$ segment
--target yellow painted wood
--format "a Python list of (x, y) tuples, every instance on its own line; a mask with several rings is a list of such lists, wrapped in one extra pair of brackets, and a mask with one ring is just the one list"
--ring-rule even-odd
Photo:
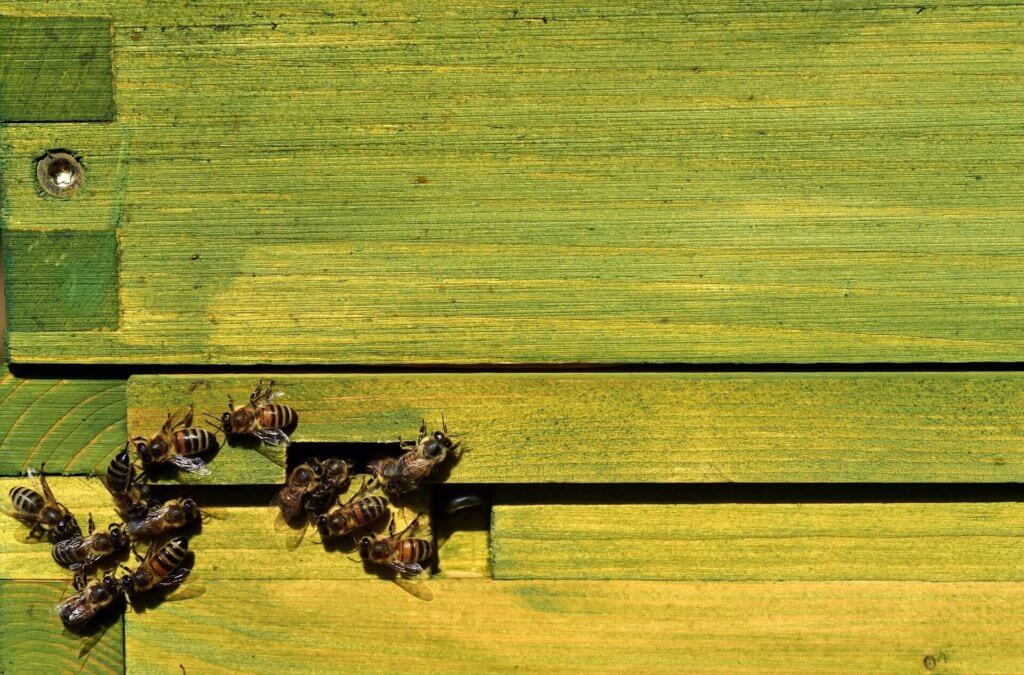
[[(358, 559), (358, 552), (351, 540), (341, 540), (325, 549), (314, 529), (309, 529), (297, 547), (292, 548), (298, 539), (293, 531), (276, 525), (278, 509), (272, 506), (226, 506), (222, 504), (204, 505), (202, 495), (195, 495), (201, 507), (206, 509), (207, 517), (201, 526), (184, 531), (190, 538), (190, 550), (195, 553), (195, 579), (204, 584), (207, 580), (284, 579), (361, 579), (369, 573)], [(3, 516), (0, 520), (0, 579), (64, 579), (70, 581), (71, 574), (52, 560), (50, 543), (28, 543), (18, 537), (26, 528), (9, 518)], [(89, 512), (93, 513), (98, 528), (120, 521), (99, 479), (53, 477), (50, 481), (54, 493), (78, 518), (84, 530)], [(396, 526), (399, 530), (418, 513), (422, 513), (420, 537), (432, 538), (430, 515), (427, 508), (428, 495), (424, 493), (405, 500), (401, 508), (395, 507)], [(23, 479), (0, 479), (3, 500), (12, 486), (30, 483)], [(234, 495), (240, 502), (245, 496), (245, 488), (236, 488)], [(378, 523), (378, 530), (386, 531), (387, 520)], [(118, 561), (134, 564), (129, 557)]]
[(1024, 550), (1016, 544), (1024, 533), (1024, 505), (1016, 503), (749, 504), (499, 505), (494, 507), (492, 541), (494, 577), (501, 579), (605, 579), (763, 581), (905, 580), (910, 581), (1024, 581)]
[[(0, 579), (0, 672), (11, 675), (48, 672), (112, 674), (123, 673), (125, 669), (123, 622), (113, 616), (108, 617), (110, 624), (106, 631), (94, 638), (83, 639), (64, 634), (60, 618), (49, 613), (50, 608), (72, 591), (66, 583), (38, 581), (13, 581)], [(85, 648), (86, 641), (95, 643), (89, 648)]]
[[(414, 438), (421, 418), (438, 425), (442, 411), (466, 451), (447, 479), (457, 483), (576, 482), (999, 482), (1024, 480), (1024, 379), (1015, 373), (697, 374), (524, 374), (274, 375), (287, 403), (300, 413), (295, 442), (394, 442), (399, 437)], [(245, 397), (261, 375), (138, 376), (128, 384), (129, 431), (158, 427), (169, 405), (194, 401), (197, 411), (224, 411), (228, 393)], [(250, 448), (226, 449), (215, 462), (212, 482), (242, 482), (235, 476), (264, 460)], [(228, 463), (232, 456), (249, 464)]]
[(0, 476), (19, 475), (46, 462), (48, 472), (84, 474), (94, 471), (103, 471), (112, 454), (122, 447), (125, 439), (125, 380), (18, 378), (0, 366)]
[(205, 597), (159, 607), (161, 611), (129, 616), (126, 625), (126, 654), (129, 673), (171, 672), (180, 662), (188, 672), (307, 672), (311, 669), (358, 671), (476, 672), (509, 670), (763, 672), (924, 672), (928, 656), (935, 672), (1015, 671), (1024, 657), (1017, 618), (1024, 587), (1016, 583), (772, 583), (560, 582), (499, 582), (483, 580), (432, 580), (433, 599), (426, 603), (387, 581), (212, 582)]
[[(29, 125), (4, 128), (3, 184), (18, 230), (75, 221), (74, 199), (26, 223), (17, 206), (37, 198), (29, 164), (40, 145), (73, 148), (100, 173), (115, 174), (125, 133), (132, 134), (129, 171), (115, 192), (123, 205), (118, 228), (119, 328), (37, 333), (23, 326), (9, 336), (15, 362), (305, 364), (319, 363), (1019, 361), (1024, 350), (1021, 283), (1024, 139), (1020, 134), (1024, 8), (1011, 0), (894, 5), (850, 0), (733, 0), (670, 6), (652, 0), (504, 5), (478, 0), (448, 4), (385, 0), (327, 8), (321, 0), (159, 4), (102, 0), (2, 0), (0, 14), (101, 15), (112, 21), (117, 119), (108, 138), (98, 138), (78, 125)], [(19, 253), (32, 257), (32, 242), (21, 240)]]

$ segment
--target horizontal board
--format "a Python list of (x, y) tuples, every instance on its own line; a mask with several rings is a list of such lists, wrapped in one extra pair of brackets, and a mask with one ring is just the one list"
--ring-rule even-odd
[(853, 504), (667, 504), (494, 506), (492, 546), (495, 579), (629, 579), (707, 581), (837, 581), (862, 580), (957, 581), (1024, 581), (1024, 552), (1013, 544), (1024, 530), (1024, 503), (861, 503)]
[(937, 672), (1014, 671), (1024, 657), (1017, 623), (1024, 585), (1014, 583), (952, 584), (912, 583), (759, 583), (573, 582), (497, 582), (485, 580), (430, 580), (431, 600), (426, 602), (385, 581), (214, 582), (203, 597), (162, 606), (157, 611), (129, 616), (126, 622), (126, 656), (129, 672), (166, 671), (180, 662), (187, 672), (234, 672), (240, 669), (266, 672), (359, 671), (479, 672), (496, 670), (677, 671), (681, 668), (704, 672), (883, 672), (933, 669)]
[[(421, 417), (438, 426), (442, 412), (465, 451), (446, 479), (456, 483), (633, 482), (1016, 482), (1024, 479), (1024, 379), (1015, 373), (699, 374), (632, 373), (498, 374), (273, 375), (286, 403), (300, 413), (295, 442), (383, 443), (415, 437)], [(133, 376), (128, 384), (129, 431), (157, 428), (169, 409), (193, 402), (198, 413), (225, 411), (228, 393), (243, 399), (261, 378), (254, 375)], [(230, 448), (216, 460), (211, 482), (238, 482), (265, 459), (249, 448)]]
[[(207, 580), (286, 579), (361, 579), (374, 571), (363, 567), (352, 539), (343, 539), (325, 548), (314, 529), (307, 530), (296, 547), (298, 531), (277, 524), (278, 508), (269, 505), (268, 490), (262, 490), (249, 502), (263, 502), (262, 506), (224, 506), (224, 497), (207, 493), (193, 495), (208, 515), (201, 526), (186, 529), (190, 539), (190, 549), (195, 555), (194, 577), (204, 584)], [(6, 516), (0, 520), (0, 579), (63, 579), (70, 583), (70, 573), (52, 560), (48, 542), (26, 543), (19, 536), (28, 529)], [(105, 528), (108, 523), (120, 521), (103, 486), (98, 479), (55, 477), (49, 481), (54, 494), (77, 516), (84, 530), (89, 512), (93, 514), (98, 528)], [(398, 530), (418, 513), (422, 513), (420, 537), (431, 538), (430, 518), (426, 504), (428, 497), (424, 494), (403, 501), (401, 508), (393, 508)], [(0, 479), (0, 499), (7, 504), (7, 492), (15, 485), (32, 485), (28, 480)], [(237, 502), (246, 498), (246, 488), (237, 488), (230, 497)], [(127, 555), (116, 561), (134, 565), (134, 561)], [(378, 523), (378, 530), (386, 531), (387, 520)]]
[[(328, 11), (312, 0), (175, 6), (84, 0), (2, 0), (0, 13), (104, 14), (112, 21), (118, 113), (115, 132), (100, 138), (78, 126), (15, 126), (2, 131), (10, 152), (0, 169), (8, 193), (26, 179), (33, 149), (43, 144), (74, 149), (99, 173), (113, 174), (121, 155), (120, 131), (131, 129), (130, 169), (119, 187), (119, 328), (37, 333), (22, 325), (9, 336), (14, 362), (212, 364), (1019, 361), (1024, 350), (1020, 276), (1024, 138), (1020, 134), (1024, 7), (1012, 2), (887, 5), (845, 0), (690, 2), (683, 10), (647, 0), (625, 6), (616, 0), (509, 7), (473, 0), (454, 9), (443, 4), (384, 0)], [(50, 210), (16, 226), (30, 230), (75, 220), (73, 205), (49, 202)], [(25, 247), (26, 265), (44, 261)]]
[(125, 672), (123, 622), (110, 616), (105, 630), (94, 636), (78, 638), (65, 633), (59, 617), (49, 614), (50, 608), (72, 592), (66, 583), (38, 581), (13, 581), (0, 579), (0, 672), (9, 674), (52, 672), (101, 674), (107, 673), (118, 674)]
[(125, 438), (125, 380), (23, 379), (14, 376), (0, 367), (0, 477), (24, 474), (28, 468), (37, 468), (45, 462), (48, 472), (80, 474), (103, 470), (110, 457), (123, 446)]

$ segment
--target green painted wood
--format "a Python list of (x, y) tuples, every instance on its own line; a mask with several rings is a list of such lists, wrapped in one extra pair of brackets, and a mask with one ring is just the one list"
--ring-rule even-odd
[(118, 618), (83, 655), (84, 640), (64, 633), (59, 617), (49, 614), (50, 608), (72, 591), (68, 582), (22, 581), (0, 580), (0, 672), (11, 675), (46, 672), (121, 673), (125, 672), (123, 622)]
[(493, 513), (492, 548), (495, 579), (622, 579), (714, 581), (1024, 581), (1021, 548), (1012, 544), (1024, 533), (1024, 506), (1016, 503), (864, 503), (856, 504), (740, 504), (496, 505)]
[[(421, 417), (436, 426), (444, 412), (450, 429), (466, 450), (446, 479), (455, 483), (779, 482), (1016, 482), (1024, 479), (1024, 379), (1013, 373), (700, 374), (628, 373), (602, 374), (439, 374), (295, 375), (274, 376), (286, 402), (300, 413), (295, 442), (392, 442), (415, 437)], [(262, 376), (252, 375), (133, 376), (128, 383), (129, 432), (158, 428), (169, 408), (194, 402), (197, 413), (225, 411), (228, 393), (242, 400)], [(225, 449), (210, 480), (233, 483), (266, 460), (250, 448)]]
[(45, 463), (48, 472), (71, 474), (103, 473), (108, 460), (124, 445), (126, 409), (124, 380), (109, 380), (27, 379), (14, 377), (4, 368), (0, 368), (0, 476), (20, 475)]
[(563, 582), (466, 580), (431, 580), (432, 601), (425, 602), (392, 584), (376, 580), (337, 582), (211, 582), (205, 597), (163, 605), (157, 611), (129, 616), (126, 623), (126, 659), (129, 673), (169, 672), (180, 662), (187, 672), (309, 672), (310, 668), (352, 671), (480, 672), (496, 670), (630, 672), (925, 672), (927, 663), (934, 672), (1013, 672), (1024, 657), (1019, 631), (1019, 607), (1024, 598), (1024, 586), (1017, 583), (769, 583)]
[[(14, 361), (273, 364), (360, 363), (1018, 361), (1024, 352), (1021, 274), (1024, 138), (1020, 135), (1024, 8), (1012, 1), (894, 6), (859, 1), (699, 2), (668, 8), (658, 2), (500, 6), (476, 0), (457, 6), (390, 1), (327, 9), (314, 0), (173, 6), (86, 0), (3, 0), (0, 12), (105, 13), (113, 21), (119, 130), (134, 133), (120, 236), (121, 323), (118, 330), (10, 334)], [(121, 140), (81, 137), (73, 127), (63, 141), (87, 159), (118, 154)], [(11, 127), (2, 132), (11, 147), (36, 146), (47, 129)], [(30, 156), (20, 149), (3, 163), (20, 173)]]
[[(114, 115), (111, 31), (110, 21), (103, 18), (53, 16), (37, 17), (15, 16), (0, 16), (0, 122), (42, 122), (111, 121)], [(17, 6), (10, 9), (0, 8), (0, 12), (18, 11)]]

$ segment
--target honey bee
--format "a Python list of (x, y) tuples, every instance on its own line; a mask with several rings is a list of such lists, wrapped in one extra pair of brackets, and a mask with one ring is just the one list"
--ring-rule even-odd
[(446, 425), (442, 416), (442, 430), (428, 434), (425, 420), (421, 426), (418, 439), (415, 443), (401, 443), (405, 452), (397, 458), (383, 458), (371, 463), (370, 468), (374, 475), (374, 481), (392, 494), (399, 495), (416, 490), (438, 465), (444, 462), (450, 452), (459, 446), (448, 437)]
[(172, 499), (152, 507), (140, 517), (129, 521), (125, 528), (129, 536), (135, 539), (151, 539), (178, 530), (199, 518), (201, 513), (196, 501), (190, 498)]
[(170, 414), (158, 434), (148, 439), (142, 436), (131, 439), (144, 467), (162, 464), (172, 464), (183, 470), (208, 476), (210, 472), (204, 461), (196, 456), (216, 449), (218, 445), (216, 435), (204, 429), (193, 427), (193, 411), (190, 407)]
[(336, 458), (329, 458), (319, 462), (323, 472), (322, 478), (318, 486), (311, 490), (305, 500), (305, 510), (312, 515), (322, 513), (333, 506), (339, 493), (344, 491), (348, 484), (351, 465), (346, 461)]
[(111, 460), (104, 477), (104, 483), (113, 500), (118, 511), (125, 520), (136, 519), (144, 515), (149, 505), (148, 500), (148, 489), (130, 457), (127, 443), (125, 449), (120, 452)]
[(59, 564), (77, 571), (84, 571), (88, 569), (101, 559), (125, 549), (129, 543), (128, 535), (119, 524), (110, 524), (106, 531), (95, 532), (95, 524), (90, 513), (89, 522), (89, 535), (85, 537), (79, 536), (64, 540), (55, 544), (52, 550), (53, 559)]
[(358, 492), (343, 505), (337, 505), (316, 517), (315, 523), (323, 538), (331, 538), (343, 536), (370, 525), (388, 513), (388, 502), (385, 497), (377, 495), (363, 497), (366, 487), (365, 482)]
[(121, 581), (122, 588), (129, 598), (158, 588), (166, 588), (177, 585), (192, 571), (182, 565), (188, 553), (188, 540), (183, 537), (175, 537), (159, 548), (155, 548), (155, 542), (151, 544), (143, 560), (134, 571), (126, 567), (127, 574), (123, 575)]
[(279, 506), (282, 516), (287, 520), (295, 520), (302, 514), (307, 496), (319, 487), (324, 478), (324, 466), (316, 460), (311, 460), (295, 467), (289, 475), (286, 484), (277, 494), (273, 502)]
[(262, 379), (249, 398), (249, 404), (242, 406), (236, 406), (232, 398), (228, 397), (229, 411), (223, 413), (217, 427), (229, 436), (251, 435), (270, 445), (286, 445), (290, 443), (289, 435), (283, 430), (296, 424), (299, 416), (294, 409), (286, 405), (274, 403), (273, 399), (284, 394), (273, 391), (274, 382), (271, 380), (265, 390)]
[(39, 533), (46, 533), (54, 543), (81, 536), (81, 530), (75, 518), (65, 506), (56, 500), (47, 482), (45, 475), (29, 469), (29, 476), (36, 477), (42, 490), (42, 494), (31, 488), (19, 486), (12, 488), (9, 493), (14, 511), (0, 508), (0, 512), (32, 527), (27, 535), (31, 537)]
[(95, 618), (98, 614), (117, 600), (124, 597), (122, 584), (112, 575), (108, 574), (99, 579), (87, 581), (83, 575), (75, 575), (74, 587), (77, 592), (58, 603), (52, 608), (51, 613), (59, 615), (65, 626), (72, 630), (79, 629)]
[(369, 534), (359, 540), (359, 552), (362, 560), (387, 566), (396, 571), (404, 577), (412, 577), (424, 571), (423, 563), (430, 560), (434, 553), (434, 543), (428, 540), (412, 538), (418, 528), (419, 516), (400, 532), (395, 535), (393, 518), (389, 524), (389, 536), (385, 537)]

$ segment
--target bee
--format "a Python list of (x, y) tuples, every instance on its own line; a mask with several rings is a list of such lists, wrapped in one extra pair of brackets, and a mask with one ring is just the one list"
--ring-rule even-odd
[(203, 460), (196, 456), (216, 449), (218, 444), (215, 434), (204, 429), (193, 427), (193, 411), (190, 407), (170, 414), (158, 434), (148, 439), (142, 436), (131, 439), (144, 467), (162, 464), (172, 464), (183, 470), (209, 476), (210, 472)]
[(284, 394), (273, 391), (274, 382), (271, 380), (265, 390), (262, 379), (249, 398), (249, 403), (244, 406), (236, 406), (232, 398), (228, 397), (229, 411), (223, 413), (217, 427), (229, 436), (244, 435), (251, 435), (270, 445), (286, 445), (290, 443), (289, 435), (283, 430), (296, 424), (299, 416), (294, 409), (286, 405), (274, 403), (273, 399)]
[(305, 500), (305, 510), (312, 515), (322, 513), (330, 508), (334, 503), (339, 493), (347, 487), (351, 465), (346, 461), (336, 458), (330, 458), (319, 461), (323, 474), (320, 484), (311, 490)]
[(385, 537), (369, 534), (359, 540), (359, 552), (362, 560), (390, 567), (404, 577), (412, 577), (423, 572), (423, 563), (431, 559), (434, 553), (434, 542), (424, 539), (412, 538), (418, 528), (418, 515), (406, 528), (395, 535), (393, 518), (389, 524), (389, 536)]
[(104, 477), (104, 483), (113, 500), (118, 511), (126, 520), (136, 519), (144, 515), (149, 505), (148, 498), (148, 490), (128, 452), (128, 443), (111, 461)]
[(366, 488), (365, 483), (358, 492), (343, 505), (337, 505), (316, 517), (315, 524), (324, 539), (343, 536), (370, 525), (385, 515), (388, 511), (388, 502), (385, 497), (377, 495), (363, 497)]
[(152, 544), (138, 567), (134, 570), (123, 568), (128, 572), (121, 578), (121, 586), (129, 598), (158, 588), (165, 588), (177, 585), (192, 571), (182, 565), (188, 553), (188, 539), (176, 536), (158, 549)]
[(83, 571), (88, 569), (101, 559), (125, 549), (129, 543), (129, 537), (120, 524), (110, 524), (106, 531), (95, 532), (95, 524), (90, 513), (89, 522), (89, 535), (85, 537), (79, 536), (64, 540), (55, 544), (52, 550), (53, 559), (59, 564), (77, 571)]
[(56, 500), (47, 482), (45, 475), (29, 469), (29, 476), (36, 477), (42, 490), (42, 494), (31, 488), (18, 486), (11, 489), (9, 495), (12, 502), (13, 510), (0, 509), (3, 513), (31, 526), (29, 537), (41, 532), (48, 535), (52, 541), (58, 542), (81, 535), (81, 530), (75, 518), (65, 506)]
[(459, 446), (448, 437), (446, 425), (442, 416), (442, 430), (428, 434), (425, 420), (421, 426), (418, 439), (415, 443), (401, 443), (405, 452), (396, 458), (383, 458), (371, 463), (370, 468), (374, 475), (374, 481), (390, 493), (398, 495), (413, 491), (419, 487), (438, 465), (444, 462), (450, 452)]
[(155, 505), (139, 518), (129, 521), (125, 528), (129, 536), (135, 539), (149, 539), (178, 530), (199, 518), (201, 513), (196, 501), (190, 498), (168, 500), (162, 504)]
[(289, 475), (286, 484), (277, 494), (273, 502), (279, 506), (282, 516), (287, 520), (295, 520), (302, 514), (307, 496), (319, 488), (324, 478), (325, 471), (323, 465), (316, 460), (310, 460), (295, 467)]
[(51, 612), (59, 616), (65, 625), (72, 630), (78, 629), (87, 624), (103, 610), (119, 599), (124, 597), (122, 584), (112, 575), (108, 574), (99, 579), (87, 581), (84, 575), (75, 575), (74, 587), (77, 592), (58, 603), (52, 608)]

